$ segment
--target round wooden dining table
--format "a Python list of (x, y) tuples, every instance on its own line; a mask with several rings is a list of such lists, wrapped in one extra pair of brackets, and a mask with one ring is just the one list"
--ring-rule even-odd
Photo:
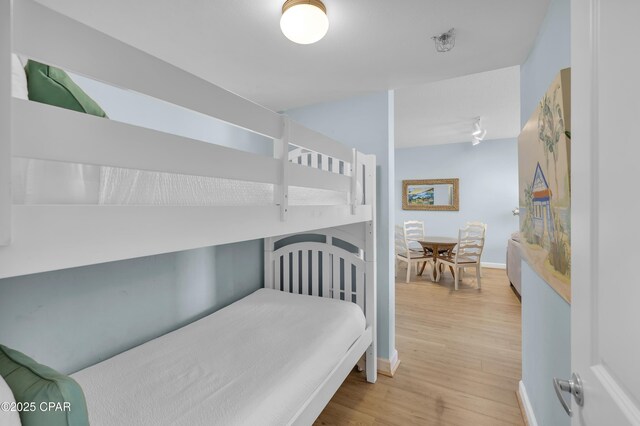
[[(436, 274), (435, 263), (439, 256), (443, 253), (450, 255), (452, 251), (458, 242), (457, 238), (433, 236), (433, 237), (426, 236), (423, 240), (419, 240), (418, 242), (422, 247), (426, 255), (427, 254), (433, 254), (434, 263), (434, 267), (432, 270), (431, 277), (432, 281), (436, 281)], [(426, 266), (426, 262), (424, 262), (418, 275), (422, 275)]]

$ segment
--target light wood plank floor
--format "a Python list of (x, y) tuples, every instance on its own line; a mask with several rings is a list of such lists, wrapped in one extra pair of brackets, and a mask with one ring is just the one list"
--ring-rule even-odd
[(521, 320), (520, 303), (510, 288), (504, 270), (483, 269), (482, 291), (477, 290), (471, 274), (466, 276), (458, 292), (454, 292), (452, 276), (447, 272), (440, 283), (434, 283), (420, 276), (409, 284), (396, 282), (396, 343), (400, 356), (401, 364), (394, 378), (379, 375), (377, 384), (366, 383), (363, 373), (353, 371), (317, 420), (316, 425), (372, 424), (379, 425), (489, 425), (524, 425), (516, 395), (521, 373)]

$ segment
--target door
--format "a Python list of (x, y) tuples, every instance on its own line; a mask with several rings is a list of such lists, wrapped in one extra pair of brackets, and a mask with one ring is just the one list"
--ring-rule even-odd
[(640, 425), (640, 128), (640, 0), (572, 0), (572, 289), (572, 368), (582, 379), (584, 391), (584, 404), (581, 408), (573, 399), (572, 425), (601, 426)]

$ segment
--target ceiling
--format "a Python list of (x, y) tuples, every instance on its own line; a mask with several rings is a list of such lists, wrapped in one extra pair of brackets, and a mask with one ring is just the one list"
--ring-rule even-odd
[(520, 66), (505, 68), (407, 88), (403, 88), (395, 90), (395, 147), (400, 148), (449, 143), (470, 142), (472, 129), (475, 117), (481, 116), (482, 127), (487, 130), (486, 140), (516, 137), (520, 131)]
[[(303, 46), (292, 43), (283, 36), (278, 26), (283, 0), (108, 0), (38, 0), (44, 4), (225, 88), (277, 111), (320, 102), (344, 98), (374, 91), (413, 86), (470, 74), (521, 64), (528, 55), (550, 0), (325, 0), (330, 26), (327, 36), (316, 44)], [(446, 31), (455, 26), (457, 34), (456, 47), (449, 53), (437, 53), (429, 36)]]

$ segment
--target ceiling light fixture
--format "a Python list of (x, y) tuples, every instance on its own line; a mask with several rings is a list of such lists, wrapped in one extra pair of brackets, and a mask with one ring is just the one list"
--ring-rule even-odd
[(299, 44), (312, 44), (322, 39), (326, 34), (328, 30), (329, 24), (325, 5), (319, 0), (287, 0), (282, 7), (282, 16), (280, 22), (280, 26), (283, 33), (289, 40)]
[(477, 145), (486, 137), (487, 131), (487, 130), (482, 128), (481, 122), (481, 118), (480, 117), (476, 117), (473, 124), (473, 130), (471, 134), (473, 138), (472, 141), (472, 145)]
[(438, 52), (447, 52), (451, 50), (455, 45), (455, 31), (453, 27), (450, 30), (444, 33), (433, 36), (432, 39), (435, 43), (435, 47)]

